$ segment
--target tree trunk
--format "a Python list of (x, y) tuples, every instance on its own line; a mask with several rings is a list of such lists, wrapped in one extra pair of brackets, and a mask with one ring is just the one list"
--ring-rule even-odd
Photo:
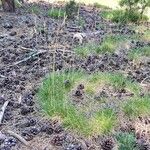
[(15, 12), (15, 5), (14, 0), (1, 0), (2, 2), (2, 6), (4, 11), (7, 12)]

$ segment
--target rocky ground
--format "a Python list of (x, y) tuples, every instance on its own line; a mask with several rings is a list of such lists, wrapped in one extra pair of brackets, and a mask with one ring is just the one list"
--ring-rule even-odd
[[(68, 131), (65, 131), (58, 120), (51, 120), (47, 117), (43, 115), (38, 105), (36, 94), (42, 79), (54, 69), (57, 70), (74, 68), (78, 69), (81, 68), (85, 69), (88, 74), (97, 71), (118, 71), (123, 72), (130, 78), (144, 85), (149, 91), (150, 61), (142, 61), (139, 65), (135, 64), (127, 57), (126, 53), (127, 49), (120, 49), (119, 53), (109, 54), (98, 56), (92, 55), (84, 59), (79, 58), (74, 54), (73, 47), (79, 43), (73, 40), (73, 35), (78, 32), (90, 34), (88, 33), (98, 32), (98, 34), (86, 37), (83, 42), (92, 41), (100, 41), (111, 32), (114, 34), (123, 34), (132, 35), (136, 32), (128, 26), (122, 26), (113, 24), (110, 22), (106, 21), (98, 15), (99, 11), (95, 8), (82, 6), (79, 14), (84, 18), (85, 22), (83, 26), (78, 25), (77, 19), (71, 20), (67, 20), (63, 26), (63, 19), (53, 19), (47, 16), (47, 10), (52, 6), (43, 3), (38, 5), (42, 11), (36, 15), (29, 12), (28, 11), (32, 4), (27, 4), (22, 8), (18, 8), (15, 14), (0, 12), (0, 102), (1, 108), (5, 101), (9, 101), (8, 105), (4, 114), (3, 122), (0, 126), (0, 150), (55, 150), (53, 149), (60, 150), (98, 150), (100, 149), (109, 150), (113, 149), (115, 141), (110, 136), (98, 137), (94, 137), (91, 139), (85, 139)], [(25, 145), (16, 138), (11, 135), (8, 130), (10, 130), (22, 136), (26, 141), (27, 139), (29, 145)], [(129, 47), (139, 47), (145, 45), (150, 45), (150, 42), (130, 41)], [(148, 150), (146, 143), (146, 137), (140, 137), (137, 140), (141, 146)], [(124, 126), (119, 128), (122, 130), (135, 130), (136, 127), (132, 127), (130, 121)], [(145, 125), (149, 125), (149, 118), (146, 118), (147, 122), (141, 121), (139, 119), (139, 124)]]

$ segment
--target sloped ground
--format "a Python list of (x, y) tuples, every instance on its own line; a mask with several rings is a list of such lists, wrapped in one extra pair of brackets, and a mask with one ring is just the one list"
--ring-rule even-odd
[[(90, 7), (81, 7), (80, 14), (85, 21), (83, 26), (79, 25), (77, 19), (66, 21), (64, 26), (57, 33), (57, 29), (62, 25), (63, 19), (53, 19), (47, 16), (47, 11), (51, 6), (46, 3), (40, 3), (38, 6), (38, 14), (36, 15), (29, 12), (32, 7), (31, 4), (26, 4), (24, 8), (18, 8), (16, 14), (7, 14), (0, 11), (0, 92), (0, 105), (2, 106), (5, 101), (9, 100), (9, 103), (4, 115), (3, 122), (1, 125), (0, 142), (0, 149), (3, 150), (21, 150), (25, 149), (40, 150), (69, 150), (94, 149), (113, 149), (110, 147), (115, 147), (115, 142), (111, 136), (104, 136), (94, 137), (89, 140), (73, 133), (65, 130), (57, 119), (51, 120), (43, 115), (38, 105), (36, 94), (43, 78), (50, 73), (53, 69), (58, 70), (74, 68), (78, 69), (82, 68), (90, 74), (96, 71), (113, 71), (122, 72), (135, 81), (141, 83), (145, 91), (149, 91), (150, 62), (149, 58), (144, 58), (144, 60), (138, 64), (127, 58), (127, 51), (129, 51), (131, 47), (141, 47), (146, 45), (150, 46), (150, 41), (129, 41), (129, 48), (121, 46), (121, 48), (117, 49), (116, 53), (100, 55), (99, 56), (91, 55), (86, 58), (77, 57), (74, 53), (73, 48), (77, 45), (76, 41), (73, 41), (73, 35), (78, 32), (90, 34), (88, 33), (99, 32), (95, 35), (86, 37), (84, 43), (88, 41), (101, 42), (104, 37), (109, 34), (118, 34), (131, 36), (135, 34), (135, 30), (128, 26), (121, 26), (113, 24), (104, 20), (98, 15), (100, 10)], [(138, 118), (138, 124), (131, 121), (123, 123), (118, 130), (122, 131), (123, 130), (128, 131), (132, 130), (136, 131), (137, 137), (137, 142), (144, 146), (144, 143), (149, 143), (150, 137), (145, 132), (143, 126), (149, 127), (149, 118)], [(29, 146), (25, 146), (19, 141), (8, 134), (7, 135), (7, 130), (11, 130), (19, 134), (29, 142)]]

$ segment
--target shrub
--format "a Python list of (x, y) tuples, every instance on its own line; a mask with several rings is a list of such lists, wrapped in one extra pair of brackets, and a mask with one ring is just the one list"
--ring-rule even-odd
[(78, 5), (74, 0), (72, 0), (68, 2), (65, 7), (65, 11), (67, 16), (67, 18), (71, 19), (75, 17), (78, 13), (79, 6)]
[(141, 20), (145, 21), (143, 20), (148, 20), (148, 17), (143, 15), (142, 19), (141, 17), (140, 19), (140, 13), (136, 11), (132, 11), (128, 12), (130, 11), (118, 10), (114, 10), (110, 11), (105, 11), (102, 13), (102, 17), (117, 23), (121, 23), (125, 24), (123, 23), (134, 22), (139, 22), (137, 21)]
[[(143, 17), (143, 15), (145, 11), (149, 6), (150, 8), (150, 0), (121, 0), (119, 4), (120, 4), (120, 6), (125, 8), (127, 15), (130, 16), (131, 14), (131, 17), (133, 12), (134, 16), (136, 14), (138, 14), (138, 20), (144, 19), (146, 17)], [(133, 22), (134, 20), (138, 21), (135, 18), (134, 17)], [(132, 17), (129, 18), (132, 19)]]

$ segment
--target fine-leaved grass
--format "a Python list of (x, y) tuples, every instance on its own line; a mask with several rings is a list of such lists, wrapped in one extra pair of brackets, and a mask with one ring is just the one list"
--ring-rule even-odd
[(118, 132), (115, 136), (116, 139), (118, 143), (118, 150), (137, 150), (136, 145), (136, 138), (134, 134), (132, 133), (128, 133), (124, 132), (126, 133), (121, 132), (119, 134)]
[(82, 45), (83, 46), (78, 46), (74, 49), (76, 54), (80, 56), (81, 57), (86, 57), (91, 54), (98, 54), (111, 53), (115, 52), (115, 51), (120, 43), (126, 40), (126, 37), (118, 35), (116, 36), (113, 35), (105, 37), (102, 43), (90, 43)]
[(117, 121), (115, 112), (111, 109), (105, 109), (103, 110), (102, 110), (96, 113), (94, 117), (91, 119), (90, 124), (92, 127), (92, 131), (93, 135), (96, 135), (101, 133), (102, 134), (106, 134), (112, 131), (113, 129), (116, 125)]
[(53, 8), (49, 10), (48, 11), (48, 16), (56, 19), (60, 18), (64, 18), (65, 15), (65, 11), (63, 9), (59, 8)]
[(128, 54), (129, 58), (134, 60), (137, 61), (142, 57), (150, 57), (150, 47), (148, 46), (144, 46), (146, 47), (132, 49), (130, 51)]
[[(93, 115), (89, 117), (91, 118), (86, 117), (86, 116), (83, 111), (79, 111), (69, 100), (69, 92), (73, 89), (75, 85), (77, 85), (80, 81), (87, 82), (88, 79), (83, 72), (79, 71), (75, 71), (71, 72), (56, 72), (51, 74), (48, 78), (44, 80), (43, 84), (39, 90), (38, 95), (40, 101), (39, 101), (43, 109), (49, 116), (54, 117), (59, 116), (61, 119), (65, 127), (69, 129), (72, 129), (83, 135), (89, 136), (94, 134), (95, 135), (111, 132), (114, 126), (117, 119), (113, 110), (102, 110), (97, 112), (93, 112)], [(97, 124), (91, 124), (91, 120), (96, 123)]]
[(147, 95), (143, 97), (134, 97), (127, 101), (125, 105), (123, 106), (123, 110), (125, 114), (129, 117), (134, 117), (132, 118), (140, 116), (145, 116), (150, 114), (150, 96)]
[(86, 92), (92, 94), (96, 93), (96, 92), (99, 86), (100, 87), (104, 85), (109, 85), (115, 88), (116, 89), (122, 89), (124, 88), (129, 91), (135, 93), (133, 94), (138, 95), (140, 93), (140, 89), (141, 89), (139, 85), (137, 83), (133, 82), (132, 82), (128, 79), (125, 78), (122, 74), (116, 73), (108, 73), (103, 72), (99, 73), (95, 73), (95, 74), (90, 76), (87, 83), (85, 84), (85, 88)]

